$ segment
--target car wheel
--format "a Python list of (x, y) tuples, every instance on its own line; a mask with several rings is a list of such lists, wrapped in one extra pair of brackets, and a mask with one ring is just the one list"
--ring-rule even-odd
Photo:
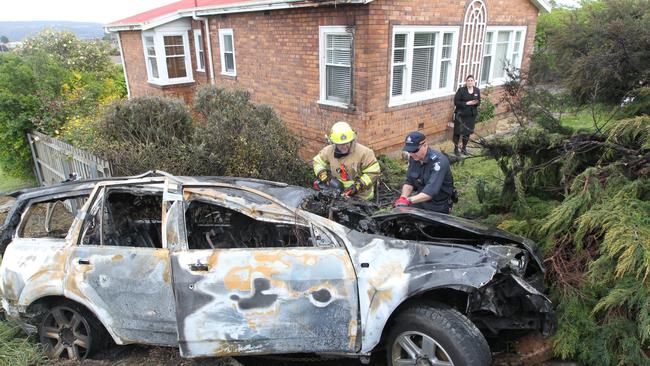
[(87, 312), (73, 305), (60, 305), (49, 309), (45, 314), (39, 328), (39, 335), (40, 341), (44, 346), (46, 354), (51, 358), (67, 358), (71, 360), (83, 360), (94, 351), (101, 342), (102, 328), (92, 316), (87, 315)]
[(474, 366), (489, 365), (491, 361), (491, 354), (487, 342), (476, 326), (458, 311), (442, 304), (434, 303), (427, 303), (414, 306), (407, 309), (397, 316), (388, 338), (387, 348), (388, 366), (395, 366), (407, 365), (422, 366), (443, 365), (452, 366)]

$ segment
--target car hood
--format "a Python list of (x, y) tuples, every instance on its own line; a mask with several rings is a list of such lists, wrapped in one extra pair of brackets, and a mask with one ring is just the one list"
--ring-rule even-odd
[(371, 216), (380, 227), (389, 222), (401, 220), (415, 220), (426, 225), (430, 225), (434, 229), (451, 229), (457, 232), (464, 233), (468, 236), (489, 240), (502, 244), (513, 244), (518, 246), (527, 250), (541, 267), (541, 261), (537, 254), (537, 246), (535, 242), (529, 239), (486, 225), (470, 220), (455, 216), (409, 207), (398, 207), (387, 213), (381, 213)]

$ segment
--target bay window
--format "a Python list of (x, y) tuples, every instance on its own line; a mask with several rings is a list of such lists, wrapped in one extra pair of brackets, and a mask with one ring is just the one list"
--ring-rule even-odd
[(392, 45), (391, 80), (389, 105), (394, 106), (433, 98), (454, 93), (452, 80), (455, 74), (456, 56), (458, 37), (458, 27), (430, 27), (396, 26), (393, 30)]
[(164, 85), (192, 82), (194, 81), (191, 71), (191, 64), (187, 31), (181, 30), (176, 31), (153, 31), (143, 32), (143, 41), (148, 81), (153, 84)]

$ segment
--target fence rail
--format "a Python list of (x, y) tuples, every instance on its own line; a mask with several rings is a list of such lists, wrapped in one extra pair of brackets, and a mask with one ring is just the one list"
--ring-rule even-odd
[(27, 135), (30, 145), (35, 166), (36, 175), (40, 185), (45, 186), (51, 185), (69, 179), (71, 175), (76, 175), (77, 178), (99, 178), (112, 176), (111, 166), (109, 162), (99, 158), (92, 154), (46, 135), (38, 132), (34, 132)]

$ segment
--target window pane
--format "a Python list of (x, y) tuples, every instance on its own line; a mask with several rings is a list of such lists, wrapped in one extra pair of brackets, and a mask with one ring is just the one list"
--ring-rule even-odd
[(351, 78), (351, 68), (349, 67), (334, 66), (326, 65), (327, 100), (330, 100), (345, 103), (350, 103)]
[(200, 52), (201, 51), (202, 53), (203, 49), (203, 46), (202, 35), (198, 34), (200, 35), (197, 35), (197, 46)]
[(448, 86), (449, 72), (451, 64), (451, 61), (444, 61), (441, 63), (440, 74), (439, 88), (445, 88)]
[(185, 67), (185, 61), (184, 57), (168, 57), (166, 60), (167, 64), (168, 78), (172, 79), (173, 78), (179, 78), (186, 77), (187, 75)]
[(392, 96), (397, 96), (402, 95), (403, 91), (404, 73), (404, 68), (403, 64), (398, 66), (394, 66), (393, 71), (392, 92)]
[(413, 52), (413, 64), (411, 84), (411, 93), (423, 91), (431, 90), (432, 86), (433, 59), (434, 57), (434, 47), (428, 48), (416, 48)]
[(326, 62), (329, 64), (344, 65), (349, 66), (351, 63), (351, 45), (352, 39), (351, 35), (345, 34), (327, 34), (327, 57)]
[(149, 37), (145, 37), (145, 43), (147, 54), (150, 56), (155, 56), (155, 52), (154, 41), (153, 37), (147, 36)]
[(227, 34), (223, 36), (224, 42), (224, 51), (227, 52), (233, 52), (233, 48), (232, 35), (228, 34)]
[(235, 71), (234, 66), (234, 57), (233, 53), (225, 53), (224, 55), (226, 72), (233, 72)]
[(493, 32), (487, 32), (486, 35), (484, 47), (484, 55), (491, 55), (492, 50)]
[(495, 66), (494, 75), (495, 78), (501, 78), (505, 76), (505, 68), (507, 64), (507, 55), (508, 43), (510, 36), (510, 32), (508, 31), (504, 32), (502, 31), (498, 33), (496, 50), (495, 54), (496, 58), (496, 62)]
[(417, 47), (429, 46), (433, 46), (435, 42), (435, 33), (415, 33), (414, 38), (414, 46)]
[(395, 38), (394, 48), (402, 48), (406, 47), (406, 41), (407, 35), (405, 34), (397, 34), (396, 33)]
[(157, 61), (155, 57), (150, 57), (148, 58), (151, 71), (153, 79), (154, 78), (159, 78), (158, 68)]
[(165, 46), (165, 52), (166, 56), (180, 56), (184, 55), (184, 48), (181, 44), (180, 46)]
[(451, 57), (452, 46), (451, 48), (453, 38), (453, 34), (449, 33), (445, 33), (443, 37), (443, 41), (442, 58), (446, 59)]
[(405, 50), (401, 49), (395, 49), (394, 54), (394, 62), (397, 63), (401, 63), (405, 61)]
[(204, 69), (205, 67), (204, 53), (205, 52), (201, 51), (199, 53), (199, 69)]
[(483, 64), (481, 72), (481, 83), (486, 85), (489, 81), (490, 76), (489, 75), (491, 64), (491, 56), (485, 56), (483, 60)]

